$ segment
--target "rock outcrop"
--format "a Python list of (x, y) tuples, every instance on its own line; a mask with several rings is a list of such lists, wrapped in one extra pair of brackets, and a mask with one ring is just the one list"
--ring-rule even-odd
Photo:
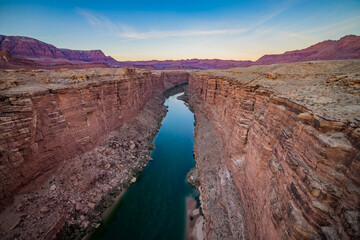
[[(238, 206), (226, 203), (234, 199), (237, 191), (240, 197), (244, 215), (246, 230), (250, 239), (356, 239), (360, 237), (359, 224), (360, 206), (360, 110), (359, 77), (360, 61), (330, 61), (261, 66), (223, 70), (198, 71), (191, 74), (188, 89), (190, 104), (194, 110), (196, 119), (195, 154), (198, 169), (200, 173), (200, 187), (206, 225), (206, 231), (208, 239), (222, 239), (215, 222), (219, 219), (227, 218), (227, 239), (246, 239), (246, 235), (234, 235), (231, 228), (234, 218), (230, 206)], [(232, 179), (238, 190), (234, 193), (224, 179)], [(225, 166), (211, 167), (217, 161), (223, 162)], [(220, 209), (217, 214), (206, 211), (210, 209)], [(215, 214), (218, 218), (214, 221)]]

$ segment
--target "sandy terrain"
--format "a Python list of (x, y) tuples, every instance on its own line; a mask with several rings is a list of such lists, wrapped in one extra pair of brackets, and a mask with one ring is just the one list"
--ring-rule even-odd
[(200, 212), (200, 208), (197, 208), (197, 203), (195, 199), (189, 196), (186, 200), (187, 217), (186, 218), (186, 239), (189, 240), (203, 240), (205, 239), (204, 226), (204, 218), (201, 214)]

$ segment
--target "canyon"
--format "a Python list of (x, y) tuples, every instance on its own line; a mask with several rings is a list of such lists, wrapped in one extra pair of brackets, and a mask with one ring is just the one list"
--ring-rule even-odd
[(196, 162), (196, 172), (202, 212), (205, 219), (206, 239), (355, 239), (360, 237), (360, 92), (360, 60), (337, 60), (280, 64), (216, 70), (168, 71), (152, 71), (133, 69), (102, 68), (77, 70), (4, 70), (0, 72), (0, 185), (1, 194), (0, 233), (1, 239), (65, 239), (70, 236), (79, 238), (98, 227), (105, 209), (127, 188), (150, 159), (149, 154), (153, 138), (166, 111), (163, 105), (165, 91), (188, 83), (185, 97), (196, 118), (194, 154)]

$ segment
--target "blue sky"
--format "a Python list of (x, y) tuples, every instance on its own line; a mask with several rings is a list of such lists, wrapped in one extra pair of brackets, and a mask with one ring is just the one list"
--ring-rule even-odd
[(317, 42), (329, 39), (338, 39), (347, 34), (353, 34), (360, 35), (360, 0), (297, 0), (277, 1), (273, 0), (261, 1), (229, 1), (225, 0), (219, 1), (210, 0), (204, 1), (175, 0), (171, 1), (146, 1), (142, 0), (126, 1), (90, 1), (67, 1), (30, 1), (0, 0), (0, 34), (32, 37), (54, 45), (60, 48), (65, 48), (86, 50), (91, 49), (102, 49), (106, 55), (110, 55), (119, 60), (132, 60), (210, 58), (245, 60), (255, 60), (265, 54), (276, 53), (281, 53), (285, 51), (304, 48)]

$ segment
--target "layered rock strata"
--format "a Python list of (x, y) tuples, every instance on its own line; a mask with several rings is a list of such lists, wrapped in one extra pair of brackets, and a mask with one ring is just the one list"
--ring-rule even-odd
[[(218, 234), (214, 219), (227, 213), (228, 223), (234, 219), (228, 206), (224, 205), (219, 194), (220, 190), (226, 200), (236, 199), (237, 192), (242, 202), (248, 235), (250, 239), (356, 239), (360, 237), (359, 225), (360, 207), (360, 106), (359, 77), (360, 61), (327, 61), (250, 67), (245, 69), (240, 68), (218, 71), (204, 71), (192, 73), (189, 82), (190, 104), (195, 111), (196, 123), (195, 152), (197, 167), (200, 173), (202, 204), (206, 225), (208, 239), (222, 239), (224, 236)], [(226, 191), (228, 183), (223, 181), (226, 177), (234, 181), (237, 188), (236, 192)], [(222, 205), (222, 213), (205, 213), (215, 205)], [(231, 235), (231, 239), (243, 239), (247, 237)], [(232, 232), (229, 226), (228, 231), (222, 230), (218, 232)]]
[(100, 225), (102, 214), (113, 204), (116, 197), (120, 197), (130, 184), (136, 180), (136, 176), (144, 167), (150, 158), (149, 151), (152, 147), (152, 139), (156, 135), (159, 122), (166, 112), (162, 98), (157, 97), (151, 99), (139, 113), (136, 117), (125, 123), (117, 130), (111, 132), (108, 136), (99, 146), (81, 155), (63, 160), (57, 170), (46, 181), (39, 184), (36, 190), (24, 193), (17, 194), (12, 204), (3, 210), (0, 215), (0, 239), (81, 239), (84, 234), (91, 232)]
[[(37, 211), (46, 215), (56, 215), (51, 225), (55, 229), (61, 225), (58, 221), (66, 222), (74, 211), (89, 213), (88, 209), (94, 209), (110, 190), (119, 190), (137, 171), (147, 160), (149, 138), (156, 132), (157, 124), (164, 111), (162, 104), (162, 92), (168, 88), (188, 81), (189, 74), (185, 72), (152, 73), (145, 71), (126, 69), (97, 69), (74, 71), (64, 69), (55, 71), (2, 71), (0, 75), (2, 89), (0, 107), (0, 159), (0, 203), (2, 209), (10, 203), (15, 195), (18, 196), (13, 204), (1, 213), (1, 222), (2, 234), (11, 237), (26, 229), (32, 216), (49, 223), (49, 219), (32, 213)], [(33, 237), (45, 238), (54, 234), (51, 229), (33, 227), (29, 228), (41, 231)], [(102, 143), (102, 148), (85, 153)], [(119, 131), (109, 137), (109, 133), (115, 130)], [(10, 218), (12, 210), (17, 217)], [(7, 235), (15, 228), (14, 235)], [(45, 182), (51, 176), (52, 181)]]

